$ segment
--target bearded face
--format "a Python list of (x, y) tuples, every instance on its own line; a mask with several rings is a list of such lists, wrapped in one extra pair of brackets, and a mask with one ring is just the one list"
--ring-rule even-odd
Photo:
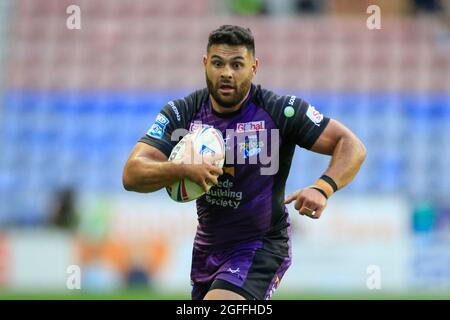
[(204, 58), (205, 66), (205, 76), (208, 89), (211, 95), (220, 106), (227, 109), (232, 108), (240, 104), (245, 98), (249, 91), (253, 77), (256, 72), (256, 62), (252, 55), (245, 46), (214, 45), (209, 48), (208, 56)]

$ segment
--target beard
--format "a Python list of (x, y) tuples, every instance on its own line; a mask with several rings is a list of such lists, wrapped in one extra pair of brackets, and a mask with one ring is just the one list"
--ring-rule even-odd
[[(250, 88), (251, 84), (251, 77), (248, 78), (239, 86), (231, 82), (219, 81), (215, 84), (211, 81), (205, 72), (206, 81), (209, 92), (217, 103), (224, 108), (230, 108), (234, 107), (240, 103), (244, 99), (248, 92)], [(225, 84), (233, 87), (234, 89), (232, 93), (227, 95), (222, 95), (219, 91), (221, 85)]]

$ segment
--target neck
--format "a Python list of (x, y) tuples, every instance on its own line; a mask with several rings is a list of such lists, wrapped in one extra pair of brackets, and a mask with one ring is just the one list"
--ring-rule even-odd
[(247, 93), (243, 99), (236, 105), (230, 108), (225, 108), (220, 105), (213, 97), (210, 93), (210, 96), (212, 108), (215, 109), (213, 110), (219, 113), (225, 114), (234, 112), (238, 110), (242, 107), (243, 102), (245, 101), (249, 94), (251, 90), (249, 89)]

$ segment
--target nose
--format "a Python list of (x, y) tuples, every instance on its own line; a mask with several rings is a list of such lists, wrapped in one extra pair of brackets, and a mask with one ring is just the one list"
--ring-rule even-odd
[(229, 80), (232, 79), (232, 69), (228, 66), (226, 66), (223, 70), (223, 72), (221, 74), (221, 78), (225, 80)]

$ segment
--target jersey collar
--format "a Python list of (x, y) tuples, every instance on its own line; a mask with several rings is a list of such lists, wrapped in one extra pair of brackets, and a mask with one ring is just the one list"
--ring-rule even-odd
[(216, 116), (222, 118), (230, 118), (235, 116), (241, 113), (244, 108), (246, 108), (252, 99), (255, 92), (256, 87), (252, 82), (251, 86), (250, 91), (248, 95), (242, 104), (241, 108), (235, 111), (228, 113), (220, 113), (215, 110), (212, 106), (211, 99), (209, 95), (208, 100), (208, 105), (212, 113)]

